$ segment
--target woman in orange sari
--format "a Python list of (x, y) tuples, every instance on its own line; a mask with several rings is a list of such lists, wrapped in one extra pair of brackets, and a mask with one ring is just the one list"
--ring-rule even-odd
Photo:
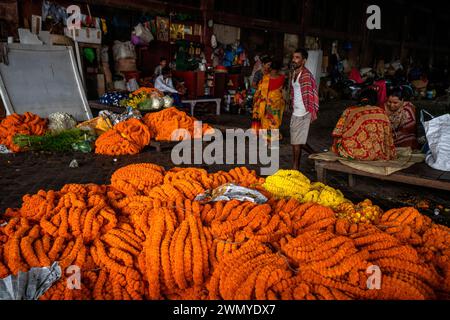
[(332, 149), (338, 155), (342, 157), (354, 160), (370, 161), (383, 160), (388, 161), (396, 158), (396, 149), (394, 143), (393, 135), (389, 119), (382, 107), (376, 107), (377, 96), (375, 92), (374, 96), (367, 95), (362, 101), (359, 106), (350, 107), (345, 110), (333, 132), (334, 141)]
[(271, 130), (278, 130), (281, 125), (285, 106), (285, 102), (282, 92), (285, 80), (285, 76), (279, 73), (280, 67), (278, 63), (272, 62), (270, 73), (264, 76), (259, 85), (254, 97), (253, 114), (253, 119), (260, 123), (260, 127), (253, 126), (253, 129), (257, 131), (263, 130), (267, 130), (267, 136), (264, 131), (265, 138), (270, 142), (281, 139), (281, 135), (273, 135)]

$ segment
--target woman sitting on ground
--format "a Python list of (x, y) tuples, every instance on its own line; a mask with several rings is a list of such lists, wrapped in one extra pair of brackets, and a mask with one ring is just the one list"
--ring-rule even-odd
[(394, 136), (394, 142), (397, 147), (410, 147), (414, 150), (419, 148), (416, 132), (417, 132), (416, 113), (416, 107), (410, 102), (405, 100), (405, 96), (401, 88), (394, 90), (389, 94), (387, 102), (385, 104), (385, 111), (388, 116), (389, 117)]
[(332, 149), (337, 155), (348, 159), (365, 161), (388, 160), (396, 159), (396, 150), (389, 119), (383, 109), (375, 106), (377, 103), (377, 93), (372, 91), (367, 91), (358, 106), (349, 107), (345, 110), (333, 132), (334, 143)]

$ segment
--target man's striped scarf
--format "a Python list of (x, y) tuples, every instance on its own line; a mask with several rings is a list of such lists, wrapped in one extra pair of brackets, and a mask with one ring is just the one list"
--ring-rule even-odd
[[(319, 98), (316, 81), (315, 81), (314, 77), (310, 71), (305, 67), (304, 67), (299, 80), (300, 85), (302, 94), (303, 101), (307, 112), (311, 113), (312, 121), (316, 121), (319, 109)], [(291, 81), (291, 100), (294, 104), (294, 89)]]

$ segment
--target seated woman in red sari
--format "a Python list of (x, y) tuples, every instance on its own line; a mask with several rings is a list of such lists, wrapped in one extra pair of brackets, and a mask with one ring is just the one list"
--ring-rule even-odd
[(405, 101), (405, 97), (401, 89), (395, 89), (390, 93), (387, 101), (385, 104), (385, 109), (386, 113), (389, 117), (394, 136), (394, 142), (397, 147), (410, 147), (414, 150), (419, 148), (417, 137), (416, 108), (411, 102)]
[(377, 93), (368, 91), (361, 101), (360, 105), (347, 108), (339, 120), (337, 125), (333, 132), (334, 142), (332, 148), (333, 152), (340, 156), (348, 159), (365, 161), (388, 160), (396, 159), (396, 151), (389, 119), (382, 108), (375, 106), (377, 102)]
[(252, 126), (255, 131), (263, 130), (267, 130), (267, 135), (266, 137), (268, 141), (274, 141), (274, 139), (281, 139), (281, 135), (273, 136), (271, 130), (279, 129), (281, 125), (285, 107), (285, 103), (282, 92), (285, 80), (285, 76), (279, 73), (280, 67), (279, 63), (273, 62), (272, 64), (270, 73), (264, 76), (259, 85), (254, 97), (253, 114), (253, 119), (260, 123), (260, 127), (256, 126)]

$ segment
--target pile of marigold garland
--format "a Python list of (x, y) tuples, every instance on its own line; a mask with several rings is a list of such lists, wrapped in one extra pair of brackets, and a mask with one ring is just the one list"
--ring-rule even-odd
[(6, 146), (10, 150), (14, 152), (20, 152), (20, 147), (15, 144), (13, 140), (14, 136), (18, 134), (29, 135), (33, 135), (40, 136), (44, 135), (47, 130), (47, 125), (48, 121), (36, 115), (29, 112), (27, 112), (21, 115), (15, 113), (8, 116), (0, 122), (0, 143)]
[[(184, 112), (173, 107), (154, 113), (148, 114), (141, 120), (132, 118), (117, 124), (111, 129), (105, 132), (99, 136), (95, 143), (95, 152), (99, 154), (112, 156), (129, 155), (134, 155), (140, 153), (145, 147), (149, 145), (152, 139), (159, 141), (179, 141), (185, 139), (198, 139), (206, 135), (214, 133), (214, 129), (206, 123), (196, 128), (195, 125), (196, 119), (188, 115)], [(31, 113), (27, 112), (24, 115), (14, 114), (8, 116), (0, 122), (0, 144), (5, 145), (11, 152), (18, 152), (30, 150), (30, 145), (20, 146), (14, 143), (14, 137), (18, 135), (35, 136), (42, 136), (48, 132), (47, 128), (48, 120)], [(143, 88), (140, 92), (148, 90)]]
[[(373, 223), (354, 223), (352, 217), (343, 217), (332, 209), (313, 202), (303, 202), (292, 197), (278, 198), (263, 189), (264, 180), (245, 168), (209, 174), (205, 170), (176, 168), (168, 171), (154, 164), (139, 164), (121, 168), (113, 174), (110, 185), (67, 185), (59, 191), (40, 191), (34, 195), (25, 195), (21, 209), (7, 209), (6, 216), (7, 225), (0, 228), (0, 278), (36, 267), (47, 266), (58, 260), (63, 269), (74, 264), (81, 268), (81, 290), (69, 290), (64, 278), (55, 284), (42, 299), (244, 299), (338, 299), (447, 299), (450, 293), (450, 234), (448, 228), (434, 224), (413, 208), (394, 209), (384, 213)], [(259, 190), (269, 197), (268, 203), (260, 205), (249, 202), (232, 201), (204, 204), (193, 201), (197, 194), (228, 182), (232, 182)], [(368, 271), (375, 265), (382, 270), (381, 290), (368, 290)]]
[(215, 131), (211, 126), (204, 124), (196, 130), (194, 123), (198, 120), (193, 117), (189, 116), (184, 112), (172, 107), (159, 112), (147, 114), (143, 119), (145, 123), (150, 129), (156, 141), (165, 141), (180, 140), (184, 137), (177, 137), (176, 130), (183, 129), (188, 133), (190, 138), (200, 138), (204, 135), (211, 134)]
[[(123, 155), (135, 155), (142, 151), (146, 146), (150, 144), (151, 139), (158, 141), (176, 141), (185, 139), (200, 138), (204, 135), (213, 133), (214, 129), (205, 123), (195, 132), (195, 118), (189, 116), (184, 112), (173, 107), (165, 110), (145, 115), (142, 121), (137, 119), (132, 119), (119, 123), (112, 129), (102, 134), (96, 141), (96, 153), (99, 154), (114, 156)], [(188, 133), (189, 135), (181, 135), (181, 133)]]

